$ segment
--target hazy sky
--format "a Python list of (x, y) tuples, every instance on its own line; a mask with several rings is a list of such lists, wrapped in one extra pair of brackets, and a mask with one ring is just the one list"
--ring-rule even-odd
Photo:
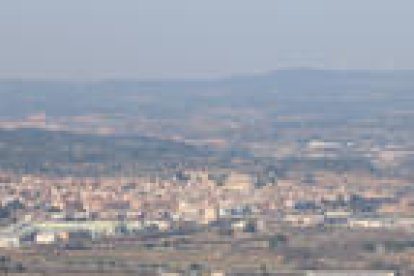
[(360, 68), (380, 69), (385, 68), (414, 68), (414, 0), (162, 0), (0, 0), (0, 77), (63, 77), (74, 78), (128, 77), (141, 78), (196, 77), (260, 72), (287, 67)]

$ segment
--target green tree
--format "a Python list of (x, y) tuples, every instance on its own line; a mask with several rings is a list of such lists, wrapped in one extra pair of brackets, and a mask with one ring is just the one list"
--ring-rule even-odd
[(278, 248), (282, 246), (284, 246), (288, 243), (288, 239), (285, 235), (281, 234), (277, 234), (273, 236), (269, 239), (269, 248), (273, 250)]

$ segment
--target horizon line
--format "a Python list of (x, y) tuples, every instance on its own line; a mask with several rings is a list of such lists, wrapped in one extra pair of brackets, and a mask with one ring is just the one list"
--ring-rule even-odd
[(414, 72), (414, 68), (400, 68), (396, 69), (386, 68), (327, 68), (309, 67), (303, 66), (305, 67), (291, 67), (281, 68), (259, 72), (241, 73), (233, 73), (218, 75), (190, 76), (152, 77), (141, 77), (113, 75), (88, 77), (84, 76), (4, 76), (0, 75), (0, 82), (11, 81), (11, 82), (28, 81), (32, 81), (64, 82), (93, 82), (116, 81), (156, 82), (198, 82), (228, 80), (236, 78), (251, 77), (259, 77), (274, 74), (285, 71), (309, 71), (332, 72), (381, 73), (405, 73)]

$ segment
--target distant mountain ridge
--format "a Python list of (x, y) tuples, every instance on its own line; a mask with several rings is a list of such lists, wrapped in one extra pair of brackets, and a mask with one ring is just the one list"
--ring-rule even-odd
[[(213, 80), (169, 81), (158, 81), (109, 80), (84, 82), (74, 81), (26, 81), (0, 80), (0, 118), (11, 117), (21, 117), (33, 113), (41, 111), (53, 116), (66, 116), (95, 113), (106, 114), (123, 113), (131, 115), (140, 114), (151, 116), (172, 116), (185, 112), (191, 113), (195, 109), (206, 108), (219, 105), (225, 107), (240, 107), (244, 106), (260, 108), (270, 102), (277, 102), (284, 106), (295, 109), (300, 106), (301, 110), (314, 109), (315, 101), (319, 100), (326, 108), (326, 104), (339, 102), (349, 106), (349, 99), (358, 98), (360, 106), (375, 100), (376, 106), (379, 110), (387, 108), (387, 104), (403, 109), (411, 106), (414, 96), (414, 71), (367, 71), (315, 70), (298, 69), (294, 70), (282, 70), (260, 75), (233, 77)], [(366, 109), (374, 109), (371, 103)]]

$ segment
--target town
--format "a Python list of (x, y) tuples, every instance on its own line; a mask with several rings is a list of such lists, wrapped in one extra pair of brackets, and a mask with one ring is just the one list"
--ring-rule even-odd
[[(412, 235), (414, 224), (412, 190), (406, 182), (395, 179), (379, 179), (360, 173), (340, 175), (325, 171), (316, 172), (305, 179), (293, 175), (284, 179), (278, 179), (275, 172), (269, 170), (266, 183), (256, 181), (264, 176), (223, 170), (213, 171), (206, 170), (192, 171), (183, 170), (168, 178), (147, 177), (95, 178), (17, 176), (2, 174), (0, 183), (1, 209), (0, 247), (10, 250), (28, 250), (36, 248), (49, 248), (59, 252), (74, 251), (117, 250), (134, 247), (139, 249), (173, 251), (192, 250), (217, 246), (222, 248), (238, 246), (240, 252), (251, 250), (262, 250), (274, 253), (289, 247), (292, 231), (315, 231), (324, 229), (333, 233), (344, 231), (384, 231)], [(365, 247), (375, 250), (397, 246), (414, 247), (414, 243), (404, 244), (377, 241), (370, 243), (365, 241)], [(280, 251), (279, 262), (288, 269), (300, 255), (287, 259)], [(261, 262), (271, 268), (265, 258)], [(202, 236), (205, 242), (198, 240)]]

